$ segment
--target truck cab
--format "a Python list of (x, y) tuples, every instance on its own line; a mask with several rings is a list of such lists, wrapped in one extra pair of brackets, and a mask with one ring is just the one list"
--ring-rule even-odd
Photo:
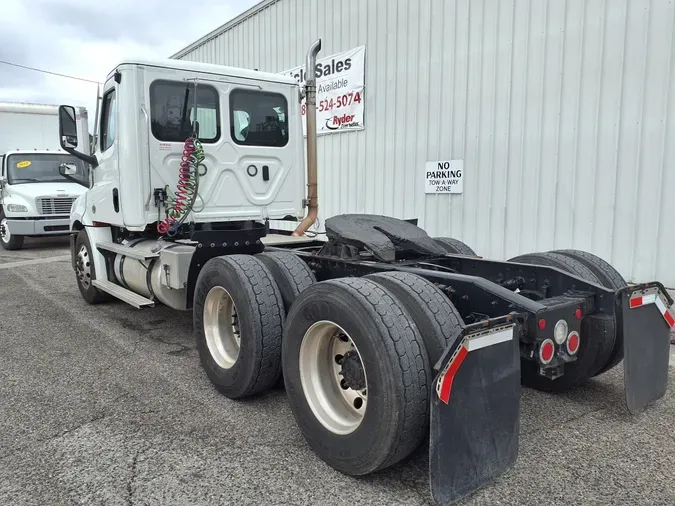
[(65, 180), (59, 172), (60, 166), (65, 166), (72, 177), (77, 177), (83, 182), (87, 180), (87, 167), (83, 161), (67, 153), (44, 150), (18, 150), (4, 154), (0, 159), (2, 166), (0, 181), (0, 203), (2, 207), (0, 214), (0, 245), (6, 249), (19, 249), (23, 244), (24, 238), (34, 236), (67, 235), (69, 231), (69, 216), (73, 201), (87, 189), (83, 185)]
[[(183, 222), (195, 231), (215, 223), (240, 223), (273, 219), (297, 219), (303, 212), (304, 164), (302, 118), (299, 106), (300, 86), (293, 78), (250, 70), (183, 61), (155, 59), (131, 59), (119, 63), (105, 80), (97, 121), (98, 135), (93, 156), (84, 156), (67, 138), (73, 138), (72, 108), (63, 105), (62, 130), (62, 147), (92, 166), (92, 187), (74, 203), (70, 227), (74, 231), (99, 223), (127, 233), (158, 231), (157, 225), (170, 218), (171, 213), (188, 210)], [(185, 159), (187, 138), (196, 138), (204, 155), (198, 173), (189, 174), (181, 164)], [(190, 234), (176, 229), (173, 235)]]
[[(54, 105), (1, 102), (0, 107), (0, 245), (5, 249), (18, 249), (22, 247), (25, 237), (35, 236), (66, 235), (69, 229), (69, 215), (73, 201), (85, 191), (88, 184), (88, 168), (86, 163), (61, 149), (59, 139), (58, 106)], [(84, 153), (89, 154), (88, 116), (85, 107), (74, 108), (74, 120), (73, 137), (82, 147)], [(63, 178), (62, 170), (70, 179)]]

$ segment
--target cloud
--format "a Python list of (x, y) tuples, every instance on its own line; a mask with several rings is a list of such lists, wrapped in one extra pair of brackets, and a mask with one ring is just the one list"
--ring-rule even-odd
[[(119, 60), (130, 56), (153, 57), (167, 57), (256, 4), (258, 0), (204, 0), (194, 3), (171, 0), (117, 0), (113, 2), (97, 2), (90, 0), (3, 0), (3, 15), (0, 21), (0, 59), (15, 63), (102, 82)], [(0, 101), (17, 101), (85, 106), (89, 111), (91, 130), (96, 106), (96, 84), (62, 78), (0, 64)]]

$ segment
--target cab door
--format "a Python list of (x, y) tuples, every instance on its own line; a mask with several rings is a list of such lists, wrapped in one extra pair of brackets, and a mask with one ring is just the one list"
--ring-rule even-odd
[(87, 213), (92, 220), (119, 226), (124, 226), (119, 203), (119, 152), (121, 148), (118, 132), (118, 109), (119, 93), (118, 84), (111, 78), (104, 86), (98, 127), (100, 132), (97, 145), (97, 152), (98, 166), (94, 169), (92, 174), (94, 183), (89, 192), (86, 203), (87, 207)]
[[(297, 215), (300, 208), (304, 182), (303, 158), (298, 157), (304, 139), (296, 137), (291, 127), (291, 105), (298, 105), (293, 102), (292, 86), (269, 85), (264, 89), (233, 86), (228, 95), (228, 119), (229, 127), (224, 141), (231, 158), (223, 160), (225, 168), (233, 174), (233, 183), (245, 199), (243, 205), (261, 206), (266, 217), (277, 219)], [(225, 205), (225, 199), (215, 200), (214, 211)]]

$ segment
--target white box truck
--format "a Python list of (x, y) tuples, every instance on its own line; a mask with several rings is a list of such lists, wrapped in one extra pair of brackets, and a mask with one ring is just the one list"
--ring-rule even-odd
[[(0, 245), (5, 249), (13, 250), (21, 248), (25, 237), (34, 236), (67, 235), (69, 231), (69, 217), (72, 202), (88, 188), (88, 167), (86, 163), (61, 149), (59, 143), (59, 129), (58, 106), (50, 105), (0, 102)], [(89, 140), (87, 112), (85, 108), (77, 108), (76, 117), (79, 146), (89, 153)], [(59, 167), (64, 164), (68, 167), (65, 171), (69, 176), (69, 180), (60, 174)]]

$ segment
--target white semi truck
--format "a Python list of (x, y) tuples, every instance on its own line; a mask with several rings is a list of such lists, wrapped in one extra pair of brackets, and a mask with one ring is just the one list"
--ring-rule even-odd
[[(228, 398), (239, 399), (266, 391), (282, 377), (293, 415), (308, 444), (334, 469), (352, 475), (365, 475), (403, 460), (428, 439), (431, 495), (438, 504), (451, 504), (508, 470), (518, 457), (520, 385), (556, 393), (574, 388), (624, 362), (626, 407), (634, 414), (665, 394), (668, 381), (669, 330), (675, 323), (670, 296), (659, 282), (629, 286), (611, 265), (591, 254), (574, 250), (534, 253), (503, 262), (479, 258), (468, 245), (451, 238), (431, 238), (413, 223), (382, 216), (342, 215), (326, 219), (327, 240), (317, 241), (305, 233), (317, 217), (316, 58), (322, 44), (319, 39), (308, 50), (304, 91), (293, 78), (243, 69), (172, 60), (129, 59), (119, 64), (106, 78), (97, 123), (100, 129), (94, 155), (78, 152), (74, 107), (60, 106), (61, 147), (92, 166), (92, 186), (75, 202), (70, 216), (72, 263), (77, 285), (85, 301), (93, 305), (114, 297), (141, 309), (160, 303), (192, 314), (200, 359), (208, 379)], [(268, 220), (299, 220), (307, 212), (293, 234), (270, 233)], [(307, 195), (302, 195), (305, 182), (301, 96), (307, 104)]]
[[(24, 237), (58, 235), (67, 235), (69, 231), (69, 215), (73, 201), (87, 189), (83, 185), (72, 181), (72, 177), (86, 183), (88, 177), (86, 163), (60, 148), (58, 106), (52, 105), (0, 102), (0, 246), (10, 250), (22, 248)], [(86, 108), (77, 108), (76, 115), (78, 145), (82, 146), (84, 152), (89, 153), (87, 114)], [(68, 164), (70, 180), (65, 179), (58, 171), (61, 164)]]

